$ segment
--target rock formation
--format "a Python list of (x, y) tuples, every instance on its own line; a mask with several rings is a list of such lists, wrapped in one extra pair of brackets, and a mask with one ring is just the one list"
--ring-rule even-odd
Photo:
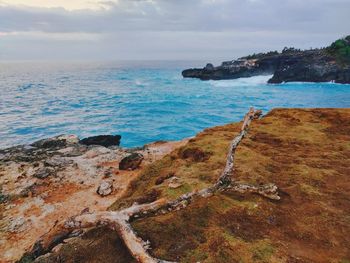
[(198, 78), (202, 80), (213, 80), (234, 79), (244, 77), (249, 77), (261, 75), (269, 75), (273, 74), (273, 77), (267, 82), (272, 83), (276, 83), (300, 81), (305, 82), (325, 82), (350, 83), (350, 35), (345, 38), (338, 40), (330, 46), (326, 48), (301, 51), (293, 48), (286, 48), (280, 53), (276, 51), (272, 52), (256, 54), (240, 58), (236, 60), (223, 62), (220, 66), (215, 67), (211, 64), (207, 64), (204, 68), (200, 69), (196, 68), (192, 69), (187, 69), (182, 72), (183, 77), (188, 78)]
[(119, 198), (128, 187), (131, 181), (139, 175), (141, 169), (121, 171), (118, 168), (119, 162), (124, 158), (135, 153), (144, 156), (143, 163), (145, 165), (152, 163), (186, 142), (165, 142), (161, 144), (150, 144), (138, 149), (128, 149), (117, 147), (105, 147), (97, 145), (86, 146), (80, 143), (78, 137), (74, 135), (62, 135), (51, 138), (45, 139), (26, 145), (21, 145), (5, 149), (0, 149), (0, 212), (0, 262), (16, 262), (27, 247), (31, 243), (40, 235), (44, 234), (60, 217), (65, 218), (75, 215), (88, 207), (92, 211), (104, 211)]
[(120, 144), (121, 136), (119, 135), (97, 135), (99, 136), (94, 136), (85, 138), (79, 141), (81, 144), (88, 145), (100, 145), (106, 147), (115, 146), (119, 146)]
[(119, 169), (122, 170), (134, 170), (138, 168), (144, 158), (142, 154), (138, 153), (133, 153), (123, 158), (119, 164)]
[(105, 180), (103, 181), (102, 181), (97, 189), (97, 193), (101, 196), (106, 196), (112, 193), (113, 189), (113, 182), (109, 180), (110, 181)]

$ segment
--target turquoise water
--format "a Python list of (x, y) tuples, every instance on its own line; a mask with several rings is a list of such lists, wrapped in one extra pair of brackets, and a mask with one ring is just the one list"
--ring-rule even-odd
[[(187, 63), (162, 63), (96, 64), (56, 64), (40, 63), (34, 64), (28, 63), (0, 63), (0, 148), (6, 147), (60, 134), (76, 134), (82, 137), (100, 134), (122, 134), (122, 146), (132, 147), (158, 140), (177, 140), (187, 137), (193, 136), (204, 128), (241, 120), (248, 108), (253, 106), (266, 112), (276, 107), (350, 107), (350, 85), (306, 83), (271, 85), (265, 84), (269, 76), (264, 76), (234, 80), (204, 82), (196, 79), (182, 79), (181, 72)], [(197, 66), (188, 62), (186, 66)]]

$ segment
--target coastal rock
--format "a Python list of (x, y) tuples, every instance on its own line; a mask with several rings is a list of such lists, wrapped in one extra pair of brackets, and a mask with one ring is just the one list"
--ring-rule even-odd
[(142, 154), (138, 153), (133, 153), (128, 156), (122, 159), (119, 164), (119, 169), (122, 170), (134, 170), (138, 168), (144, 158)]
[(240, 58), (236, 60), (223, 62), (220, 66), (215, 67), (211, 64), (207, 64), (203, 69), (197, 68), (187, 69), (182, 72), (183, 77), (188, 78), (198, 78), (202, 80), (214, 80), (235, 79), (245, 77), (249, 77), (261, 75), (274, 75), (267, 83), (276, 83), (300, 81), (305, 82), (323, 82), (350, 83), (350, 36), (336, 41), (327, 48), (306, 50), (304, 51), (292, 48), (284, 48), (282, 52), (272, 51), (272, 52), (256, 54)]
[(183, 77), (188, 78), (198, 78), (202, 80), (213, 80), (234, 79), (244, 77), (250, 77), (260, 75), (269, 75), (273, 74), (276, 69), (282, 58), (275, 54), (263, 56), (259, 60), (255, 59), (241, 58), (237, 60), (223, 62), (221, 66), (215, 67), (211, 64), (207, 64), (207, 66), (202, 69), (187, 69), (182, 72)]
[(48, 149), (48, 148), (59, 149), (65, 147), (70, 144), (74, 144), (78, 143), (79, 140), (77, 136), (73, 135), (60, 135), (52, 138), (44, 139), (43, 139), (33, 143), (33, 144), (30, 145), (37, 148), (41, 148)]
[[(1, 150), (0, 151), (1, 160), (5, 162), (13, 161), (16, 162), (25, 162), (29, 163), (33, 162), (38, 162), (54, 156), (56, 155), (59, 156), (69, 155), (71, 150), (79, 150), (79, 155), (87, 149), (81, 149), (81, 147), (86, 147), (78, 144), (79, 140), (77, 136), (73, 135), (61, 135), (50, 138), (40, 140), (33, 143), (29, 145), (22, 145), (16, 146)], [(71, 149), (68, 152), (67, 149)]]
[(277, 83), (297, 81), (304, 82), (331, 82), (342, 83), (350, 83), (350, 67), (336, 63), (334, 59), (331, 56), (322, 54), (322, 51), (316, 51), (308, 53), (302, 54), (283, 60), (280, 64), (276, 69), (272, 78), (267, 82), (272, 83)]
[[(4, 215), (0, 222), (3, 232), (4, 241), (0, 247), (0, 256), (6, 255), (6, 262), (17, 262), (20, 256), (33, 241), (33, 237), (38, 237), (51, 229), (55, 224), (56, 220), (72, 217), (87, 211), (86, 206), (93, 211), (106, 210), (110, 205), (114, 195), (121, 189), (127, 189), (138, 172), (126, 172), (129, 176), (123, 176), (123, 172), (118, 170), (119, 161), (134, 152), (142, 153), (148, 163), (152, 163), (185, 144), (187, 140), (179, 142), (166, 142), (148, 145), (147, 147), (136, 150), (117, 147), (87, 146), (79, 143), (76, 136), (60, 136), (25, 145), (21, 145), (0, 150), (0, 204), (3, 209)], [(145, 191), (143, 202), (154, 201), (159, 198), (161, 191), (157, 189), (153, 191)], [(40, 255), (46, 253), (39, 242), (33, 246), (34, 255)], [(53, 237), (54, 242), (50, 248), (64, 239), (72, 237), (73, 233), (67, 236), (57, 236)], [(115, 241), (110, 241), (114, 247)], [(66, 257), (62, 260), (67, 262)]]
[(113, 182), (111, 181), (102, 181), (98, 187), (96, 192), (101, 196), (106, 196), (112, 193), (113, 191)]
[(52, 167), (44, 167), (42, 168), (41, 168), (34, 173), (33, 176), (40, 179), (44, 179), (50, 176), (56, 176), (56, 172), (54, 168)]
[(97, 135), (99, 136), (94, 136), (85, 138), (79, 141), (80, 144), (87, 145), (98, 145), (106, 147), (115, 146), (119, 146), (120, 144), (121, 136), (119, 135)]
[(214, 64), (208, 63), (205, 68), (206, 70), (211, 71), (209, 70), (214, 70), (215, 69), (213, 65)]

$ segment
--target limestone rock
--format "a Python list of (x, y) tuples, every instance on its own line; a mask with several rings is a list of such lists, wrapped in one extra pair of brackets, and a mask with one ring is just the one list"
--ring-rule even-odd
[(97, 189), (97, 193), (101, 196), (106, 196), (112, 193), (113, 191), (113, 182), (111, 181), (102, 181), (98, 187)]
[(56, 176), (56, 172), (54, 168), (52, 167), (44, 167), (39, 169), (32, 175), (35, 177), (40, 179), (44, 179), (50, 176)]

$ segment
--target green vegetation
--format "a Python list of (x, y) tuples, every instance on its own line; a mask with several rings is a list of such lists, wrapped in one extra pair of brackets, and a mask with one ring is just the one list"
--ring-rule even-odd
[(335, 56), (337, 59), (338, 60), (343, 63), (350, 63), (350, 35), (344, 38), (340, 39), (339, 39), (332, 43), (328, 49), (329, 53)]
[[(241, 124), (236, 123), (225, 126), (208, 129), (199, 134), (188, 142), (188, 144), (176, 150), (162, 159), (151, 164), (142, 171), (141, 176), (132, 182), (124, 197), (113, 204), (110, 208), (112, 210), (117, 210), (124, 207), (128, 207), (135, 202), (142, 203), (155, 201), (156, 199), (163, 198), (170, 200), (175, 199), (185, 193), (202, 189), (211, 185), (216, 181), (225, 165), (228, 148), (230, 143), (234, 136), (238, 134)], [(178, 177), (182, 185), (178, 188), (172, 189), (168, 187), (169, 179), (174, 176)]]
[(274, 56), (279, 55), (279, 52), (277, 51), (269, 51), (271, 52), (263, 53), (255, 53), (251, 55), (249, 55), (245, 57), (242, 58), (249, 59), (259, 59), (265, 57)]

